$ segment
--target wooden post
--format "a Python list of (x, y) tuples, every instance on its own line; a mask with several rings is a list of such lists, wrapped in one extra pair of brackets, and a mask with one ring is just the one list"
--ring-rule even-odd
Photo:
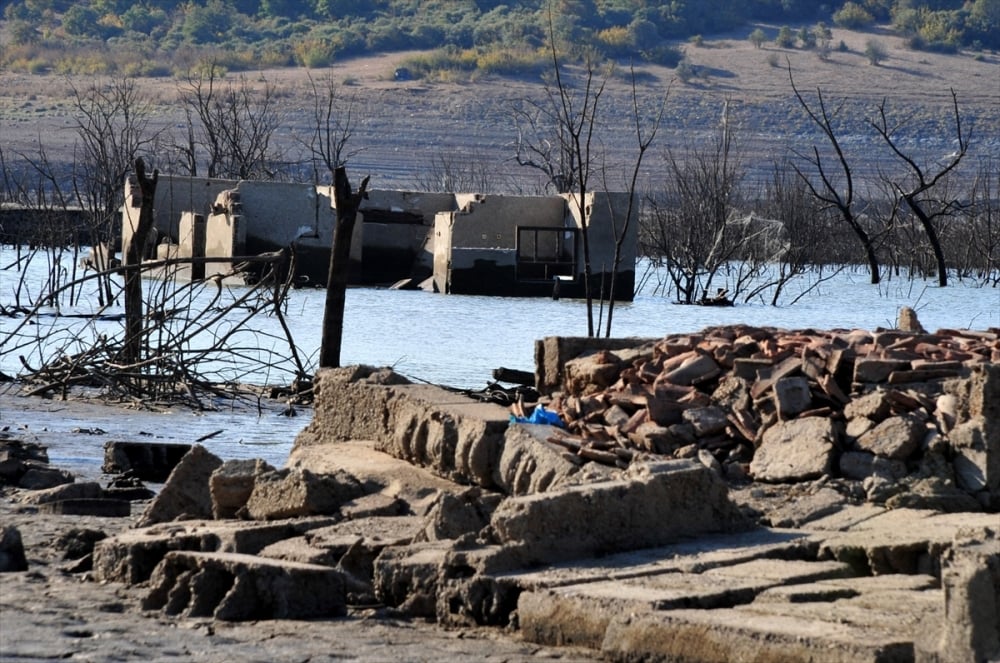
[(141, 361), (144, 332), (144, 322), (141, 273), (140, 266), (144, 256), (144, 251), (149, 233), (152, 229), (154, 221), (154, 201), (158, 177), (158, 170), (154, 170), (152, 177), (146, 177), (144, 160), (140, 157), (135, 160), (135, 171), (141, 196), (139, 216), (137, 225), (124, 252), (124, 279), (125, 336), (123, 346), (123, 358), (125, 364), (133, 364)]
[(333, 235), (327, 285), (320, 356), (319, 363), (320, 367), (339, 367), (347, 286), (349, 272), (352, 235), (361, 201), (367, 198), (367, 188), (369, 177), (364, 178), (359, 189), (353, 193), (347, 176), (345, 167), (341, 166), (334, 171), (334, 198), (336, 210), (336, 224)]

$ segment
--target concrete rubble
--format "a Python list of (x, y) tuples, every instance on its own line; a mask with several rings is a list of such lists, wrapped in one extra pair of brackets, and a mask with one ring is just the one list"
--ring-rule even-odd
[(559, 414), (564, 426), (520, 423), (508, 408), (441, 387), (410, 383), (388, 369), (353, 367), (319, 371), (314, 419), (298, 438), (284, 469), (258, 461), (222, 461), (197, 444), (181, 459), (134, 529), (93, 543), (95, 579), (149, 587), (144, 608), (176, 615), (232, 620), (334, 617), (373, 603), (449, 626), (490, 625), (506, 628), (539, 645), (588, 647), (603, 659), (615, 661), (994, 661), (1000, 658), (1000, 346), (997, 332), (795, 331), (728, 326), (654, 340), (544, 339), (536, 350), (538, 405)]

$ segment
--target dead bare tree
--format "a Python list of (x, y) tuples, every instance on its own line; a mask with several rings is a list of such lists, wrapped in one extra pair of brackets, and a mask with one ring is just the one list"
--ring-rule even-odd
[(592, 167), (594, 162), (595, 134), (598, 128), (602, 98), (613, 71), (613, 66), (599, 67), (597, 55), (590, 51), (584, 53), (579, 76), (571, 76), (563, 62), (557, 43), (555, 22), (552, 9), (548, 7), (549, 47), (552, 66), (552, 81), (545, 85), (545, 103), (525, 101), (514, 109), (516, 127), (515, 158), (519, 165), (541, 171), (548, 179), (549, 184), (559, 193), (569, 194), (570, 205), (575, 206), (581, 222), (580, 234), (582, 246), (583, 285), (587, 311), (588, 336), (595, 337), (594, 290), (589, 233), (586, 209)]
[[(633, 66), (630, 70), (632, 107), (631, 118), (635, 135), (637, 152), (632, 164), (632, 169), (626, 189), (628, 196), (628, 205), (623, 219), (616, 218), (614, 205), (609, 202), (615, 242), (611, 272), (605, 332), (605, 336), (611, 338), (611, 333), (614, 309), (617, 277), (622, 258), (623, 243), (628, 234), (634, 217), (640, 212), (636, 208), (638, 197), (639, 176), (644, 158), (654, 141), (662, 120), (670, 90), (664, 93), (654, 114), (648, 124), (644, 125), (637, 89), (635, 70)], [(607, 175), (605, 170), (605, 190), (609, 189)]]
[(681, 303), (694, 304), (706, 299), (715, 280), (731, 261), (741, 257), (749, 231), (742, 186), (745, 170), (738, 142), (738, 131), (731, 121), (729, 107), (725, 104), (719, 128), (710, 144), (682, 151), (667, 150), (665, 157), (668, 169), (668, 176), (661, 190), (649, 197), (649, 213), (643, 235), (647, 255), (662, 259)]
[(970, 195), (970, 205), (967, 211), (968, 233), (963, 243), (970, 254), (970, 262), (978, 272), (981, 281), (985, 284), (1000, 285), (1000, 158), (988, 158), (981, 161)]
[[(875, 242), (861, 222), (855, 208), (855, 189), (853, 171), (844, 152), (833, 121), (843, 107), (843, 103), (831, 113), (827, 108), (821, 89), (817, 88), (817, 99), (814, 107), (809, 104), (795, 85), (790, 64), (788, 70), (791, 87), (800, 106), (824, 135), (836, 156), (836, 166), (831, 170), (822, 157), (818, 148), (814, 146), (811, 155), (798, 154), (815, 172), (820, 182), (814, 182), (813, 177), (797, 165), (792, 164), (815, 198), (829, 208), (835, 209), (860, 242), (868, 265), (871, 284), (878, 284), (881, 278), (879, 260), (875, 248)], [(835, 174), (832, 170), (839, 170), (839, 176)], [(843, 183), (838, 185), (838, 179)]]
[(879, 104), (877, 117), (869, 120), (870, 124), (907, 169), (910, 180), (905, 187), (897, 180), (892, 182), (894, 189), (910, 211), (919, 221), (934, 254), (939, 286), (946, 287), (948, 280), (946, 260), (936, 226), (942, 219), (951, 217), (963, 206), (957, 199), (945, 197), (937, 198), (932, 194), (959, 165), (967, 153), (970, 144), (968, 135), (963, 133), (961, 117), (956, 92), (951, 89), (955, 136), (958, 149), (945, 157), (941, 166), (933, 167), (919, 164), (914, 157), (904, 152), (895, 136), (900, 125), (890, 125), (885, 99)]
[(122, 356), (125, 363), (136, 364), (142, 360), (145, 333), (142, 291), (142, 276), (139, 269), (143, 259), (143, 249), (154, 222), (154, 202), (159, 173), (155, 169), (151, 177), (147, 177), (144, 160), (140, 157), (135, 162), (135, 175), (141, 196), (138, 220), (132, 236), (123, 252), (125, 277), (124, 291), (125, 331)]
[[(149, 121), (152, 111), (150, 102), (142, 96), (135, 79), (124, 77), (107, 82), (97, 82), (83, 90), (73, 87), (73, 103), (77, 113), (77, 157), (74, 162), (78, 170), (74, 175), (75, 199), (89, 209), (91, 242), (98, 250), (94, 251), (95, 266), (98, 272), (105, 272), (117, 242), (118, 229), (117, 222), (123, 202), (125, 179), (137, 157), (155, 142), (157, 132), (149, 131)], [(101, 304), (110, 304), (112, 299), (112, 286), (108, 278), (101, 281)]]
[(516, 188), (515, 183), (499, 175), (497, 164), (490, 161), (482, 154), (474, 152), (466, 155), (457, 155), (453, 153), (440, 154), (432, 157), (427, 168), (422, 169), (415, 179), (416, 189), (429, 192), (447, 192), (506, 193)]
[(352, 190), (346, 171), (346, 167), (338, 166), (334, 172), (334, 198), (337, 218), (333, 236), (325, 302), (323, 328), (319, 363), (321, 367), (339, 367), (347, 286), (349, 272), (351, 241), (359, 207), (362, 201), (367, 198), (367, 188), (369, 177), (365, 177), (357, 191)]
[(312, 89), (313, 111), (313, 123), (309, 149), (312, 156), (315, 171), (322, 169), (324, 174), (334, 174), (337, 168), (346, 164), (349, 158), (358, 154), (363, 150), (348, 150), (347, 145), (353, 134), (354, 99), (342, 99), (340, 88), (329, 75), (317, 82), (310, 75), (309, 80)]
[[(196, 169), (193, 152), (202, 152), (207, 160), (206, 175), (211, 178), (255, 179), (270, 179), (275, 175), (274, 164), (279, 158), (273, 149), (272, 140), (283, 119), (277, 103), (277, 91), (266, 79), (262, 81), (260, 90), (256, 89), (247, 78), (241, 77), (238, 83), (222, 84), (220, 68), (213, 63), (201, 73), (189, 76), (181, 91), (184, 102), (189, 107), (187, 140), (177, 147), (190, 171)], [(195, 120), (198, 127), (190, 127)]]

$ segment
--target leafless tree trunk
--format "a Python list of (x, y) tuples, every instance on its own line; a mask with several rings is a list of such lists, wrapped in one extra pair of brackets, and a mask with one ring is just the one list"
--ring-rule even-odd
[(868, 121), (895, 155), (904, 163), (909, 172), (912, 182), (905, 188), (896, 181), (894, 187), (903, 201), (918, 220), (931, 246), (936, 262), (939, 287), (946, 287), (948, 280), (947, 267), (943, 250), (935, 223), (940, 219), (952, 216), (962, 205), (955, 199), (936, 200), (929, 195), (931, 190), (943, 183), (946, 177), (959, 166), (969, 147), (969, 138), (963, 132), (956, 92), (951, 90), (957, 148), (953, 153), (947, 156), (944, 165), (934, 170), (922, 166), (911, 156), (903, 152), (893, 136), (897, 127), (890, 126), (884, 99), (878, 108), (878, 118)]
[(970, 195), (971, 205), (968, 211), (969, 226), (967, 246), (972, 255), (971, 259), (977, 270), (983, 283), (991, 283), (995, 287), (1000, 285), (1000, 158), (988, 158), (981, 163)]
[(828, 171), (818, 149), (814, 147), (811, 155), (798, 155), (814, 169), (819, 178), (819, 184), (814, 183), (812, 177), (797, 166), (793, 166), (799, 175), (807, 184), (814, 197), (825, 205), (836, 210), (861, 243), (868, 265), (872, 284), (878, 284), (881, 278), (880, 267), (874, 242), (859, 220), (855, 212), (855, 192), (852, 169), (845, 155), (832, 121), (836, 111), (832, 114), (828, 112), (821, 90), (817, 87), (817, 96), (816, 109), (810, 106), (794, 84), (790, 64), (788, 69), (791, 86), (799, 104), (824, 135), (836, 154), (838, 167), (844, 183), (843, 193), (835, 182), (836, 175)]
[(345, 166), (338, 166), (334, 172), (334, 196), (337, 219), (333, 237), (327, 286), (319, 366), (324, 367), (339, 367), (342, 341), (346, 292), (349, 272), (352, 235), (361, 201), (367, 198), (367, 188), (369, 177), (365, 177), (357, 191), (353, 191), (347, 176)]
[[(570, 193), (570, 204), (576, 206), (581, 220), (580, 236), (582, 241), (583, 283), (587, 312), (588, 336), (595, 337), (594, 301), (588, 218), (585, 209), (593, 160), (592, 150), (602, 97), (612, 72), (611, 68), (599, 73), (596, 57), (591, 53), (585, 54), (582, 74), (574, 86), (565, 76), (556, 41), (556, 30), (551, 6), (549, 12), (549, 43), (554, 83), (546, 86), (547, 106), (528, 101), (514, 113), (518, 125), (515, 158), (520, 165), (541, 170), (558, 193)], [(532, 136), (525, 136), (526, 128), (531, 131)]]
[(143, 248), (154, 221), (154, 204), (156, 188), (158, 180), (158, 171), (154, 170), (151, 177), (147, 177), (145, 163), (141, 157), (135, 160), (135, 173), (141, 195), (139, 218), (130, 242), (124, 252), (125, 282), (124, 287), (125, 333), (123, 345), (123, 360), (126, 365), (138, 364), (142, 359), (144, 343), (144, 321), (141, 266), (143, 258)]
[[(638, 179), (644, 157), (654, 140), (659, 128), (666, 106), (669, 90), (665, 93), (649, 126), (644, 128), (641, 114), (634, 68), (631, 71), (632, 88), (632, 117), (636, 139), (637, 151), (627, 188), (629, 200), (624, 220), (620, 220), (614, 217), (614, 205), (611, 210), (615, 245), (612, 264), (605, 332), (605, 336), (611, 338), (611, 333), (615, 301), (616, 281), (622, 257), (623, 244), (631, 225), (633, 217), (638, 215), (638, 210), (634, 209), (637, 197)], [(609, 189), (606, 176), (605, 178), (605, 190)]]

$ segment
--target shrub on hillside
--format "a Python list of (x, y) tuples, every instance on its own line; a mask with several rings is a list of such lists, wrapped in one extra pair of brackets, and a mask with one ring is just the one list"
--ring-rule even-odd
[(795, 34), (789, 26), (781, 26), (781, 27), (775, 40), (776, 45), (781, 48), (793, 48), (795, 44), (796, 38)]
[(854, 2), (845, 2), (843, 7), (834, 13), (832, 17), (835, 25), (847, 29), (857, 30), (866, 28), (870, 26), (874, 23), (874, 17), (863, 7)]

